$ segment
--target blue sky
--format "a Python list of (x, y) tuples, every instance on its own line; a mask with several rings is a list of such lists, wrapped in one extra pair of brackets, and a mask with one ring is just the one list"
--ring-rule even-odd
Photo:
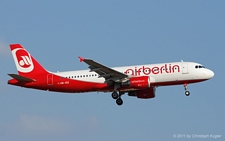
[[(225, 2), (221, 0), (213, 1), (194, 0), (186, 1), (135, 1), (131, 0), (117, 1), (55, 1), (51, 0), (45, 1), (1, 1), (0, 10), (0, 60), (1, 64), (0, 71), (0, 140), (9, 141), (13, 140), (20, 141), (32, 141), (46, 140), (50, 141), (73, 140), (81, 140), (85, 141), (94, 140), (104, 141), (127, 140), (133, 141), (140, 140), (190, 140), (186, 138), (178, 139), (172, 136), (181, 134), (188, 135), (206, 135), (215, 134), (222, 135), (218, 140), (225, 140), (225, 128), (224, 123), (225, 115), (224, 104), (225, 96), (223, 91), (224, 85), (224, 72), (225, 20)], [(198, 62), (213, 70), (215, 74), (214, 79), (204, 82), (188, 86), (191, 93), (189, 97), (184, 96), (184, 86), (164, 87), (157, 88), (156, 99), (143, 100), (123, 95), (124, 105), (119, 107), (111, 97), (111, 93), (98, 93), (68, 94), (48, 92), (22, 88), (7, 85), (8, 73), (17, 73), (16, 68), (8, 45), (11, 43), (20, 43), (47, 69), (51, 71), (61, 71), (83, 69), (87, 69), (88, 65), (79, 62), (78, 55), (89, 58), (111, 67), (129, 65), (158, 63), (184, 60)], [(204, 140), (215, 140), (209, 137)]]

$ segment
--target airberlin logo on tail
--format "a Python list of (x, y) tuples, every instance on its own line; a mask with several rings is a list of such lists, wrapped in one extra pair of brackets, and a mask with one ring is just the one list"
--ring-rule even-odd
[(22, 60), (19, 61), (19, 65), (22, 66), (26, 66), (24, 65), (30, 66), (32, 62), (28, 56), (21, 56)]
[(31, 72), (34, 68), (34, 67), (31, 56), (30, 55), (27, 51), (22, 48), (17, 48), (13, 50), (12, 49), (12, 53), (16, 66), (18, 71), (21, 72), (26, 73)]

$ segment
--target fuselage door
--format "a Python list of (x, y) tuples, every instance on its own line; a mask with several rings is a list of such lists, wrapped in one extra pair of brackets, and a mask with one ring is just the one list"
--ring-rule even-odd
[(47, 77), (47, 85), (53, 85), (53, 74), (48, 74)]
[(188, 63), (183, 62), (182, 65), (182, 74), (188, 74), (189, 73), (188, 70)]

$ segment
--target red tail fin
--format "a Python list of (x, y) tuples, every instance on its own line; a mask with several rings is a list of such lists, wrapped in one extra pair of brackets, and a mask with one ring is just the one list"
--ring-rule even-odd
[(18, 71), (19, 75), (23, 76), (30, 77), (30, 78), (40, 74), (45, 74), (49, 73), (33, 58), (20, 44), (11, 44), (10, 46), (13, 57)]

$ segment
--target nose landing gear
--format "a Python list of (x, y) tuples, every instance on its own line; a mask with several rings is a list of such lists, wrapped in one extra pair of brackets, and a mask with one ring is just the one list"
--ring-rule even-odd
[(190, 91), (189, 93), (187, 85), (185, 82), (184, 86), (185, 90), (185, 95), (188, 96), (190, 95)]

